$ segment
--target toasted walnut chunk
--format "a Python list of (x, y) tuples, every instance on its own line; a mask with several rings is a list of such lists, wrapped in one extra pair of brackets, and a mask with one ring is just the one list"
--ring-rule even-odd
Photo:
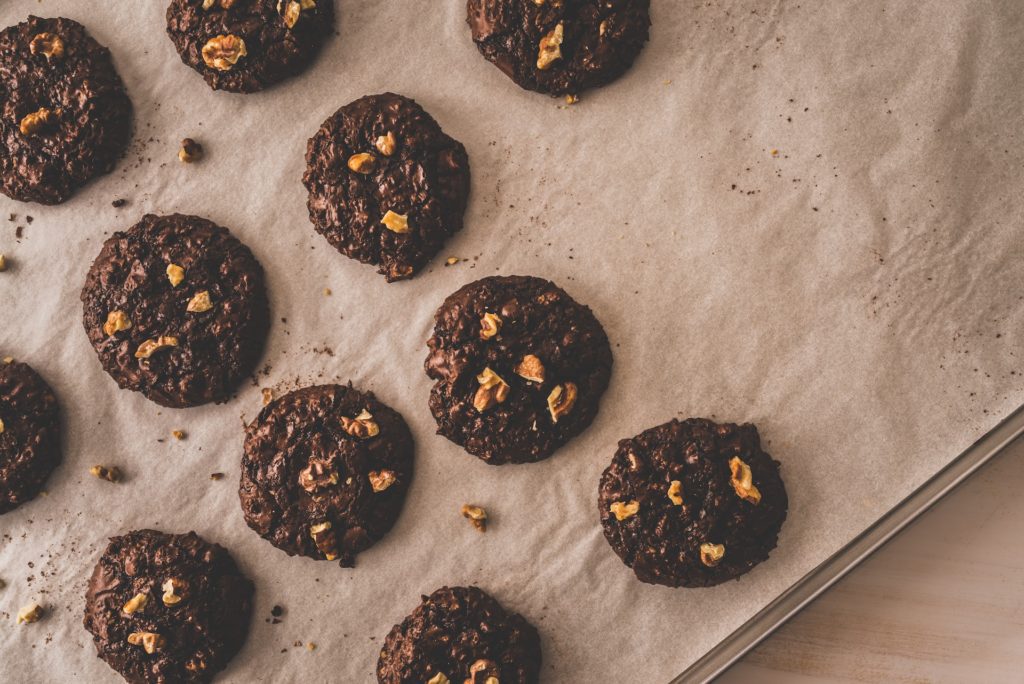
[(700, 558), (703, 564), (709, 567), (714, 567), (718, 565), (724, 556), (725, 548), (723, 544), (702, 543), (700, 547)]
[(16, 624), (27, 624), (36, 622), (41, 619), (44, 613), (43, 608), (37, 603), (31, 603), (18, 610)]
[(428, 684), (450, 684), (450, 681), (447, 676), (442, 673), (437, 673), (432, 678), (425, 683)]
[(7, 260), (5, 254), (0, 253), (0, 272), (7, 270)]
[(364, 439), (374, 437), (378, 435), (380, 431), (379, 426), (373, 419), (372, 414), (364, 408), (355, 418), (343, 417), (341, 419), (342, 426), (344, 431), (351, 436)]
[(575, 383), (567, 382), (562, 384), (555, 386), (550, 393), (547, 400), (549, 411), (553, 422), (557, 423), (560, 418), (568, 414), (575, 405), (577, 396), (577, 388)]
[(184, 280), (185, 274), (185, 269), (179, 265), (170, 262), (166, 268), (166, 275), (173, 288), (176, 287)]
[(675, 506), (681, 506), (683, 502), (682, 493), (682, 483), (678, 480), (673, 480), (670, 484), (667, 493), (669, 499)]
[(186, 586), (184, 581), (176, 578), (169, 578), (163, 582), (162, 587), (163, 592), (162, 601), (165, 606), (171, 607), (180, 603), (185, 597), (185, 588)]
[(191, 313), (203, 313), (213, 309), (213, 304), (209, 292), (205, 290), (198, 292), (190, 299), (187, 305), (186, 310)]
[(122, 478), (122, 474), (119, 468), (116, 466), (107, 467), (102, 465), (95, 465), (90, 468), (89, 472), (95, 477), (114, 483), (119, 482)]
[(48, 32), (42, 32), (35, 35), (30, 44), (30, 50), (32, 54), (43, 54), (49, 61), (62, 59), (65, 53), (65, 44), (61, 37), (55, 34)]
[(389, 131), (384, 135), (377, 137), (375, 141), (375, 147), (383, 156), (391, 156), (395, 151), (397, 145), (397, 141), (393, 133)]
[(372, 154), (363, 152), (351, 155), (347, 161), (347, 165), (350, 170), (356, 173), (364, 174), (368, 174), (372, 172), (376, 165), (376, 159)]
[(384, 491), (393, 485), (396, 480), (396, 474), (390, 470), (382, 470), (378, 471), (370, 471), (368, 475), (373, 491), (378, 493)]
[(564, 29), (563, 25), (560, 21), (552, 30), (541, 39), (539, 46), (539, 52), (536, 66), (540, 70), (546, 70), (550, 68), (554, 62), (562, 58), (561, 47), (564, 37)]
[(482, 413), (498, 403), (502, 403), (507, 399), (510, 389), (508, 384), (488, 367), (476, 377), (480, 386), (474, 395), (473, 406), (477, 411)]
[(200, 160), (203, 155), (203, 146), (192, 138), (184, 138), (181, 142), (178, 155), (180, 161), (187, 164), (193, 163)]
[(486, 312), (480, 320), (480, 328), (479, 337), (483, 340), (491, 340), (499, 334), (503, 322), (500, 316), (490, 312)]
[(641, 504), (635, 500), (627, 502), (618, 501), (611, 504), (609, 508), (610, 512), (615, 516), (616, 520), (621, 521), (625, 520), (637, 514)]
[(262, 388), (261, 390), (262, 404), (265, 406), (273, 401), (273, 390), (270, 388)]
[(108, 313), (107, 319), (103, 326), (103, 331), (108, 337), (112, 337), (118, 332), (131, 328), (132, 324), (125, 312), (120, 310), (115, 310)]
[(339, 478), (338, 474), (331, 468), (329, 462), (322, 459), (315, 458), (310, 460), (309, 464), (299, 473), (298, 480), (300, 486), (306, 491), (310, 493), (314, 493), (322, 489), (338, 484)]
[(129, 615), (144, 610), (148, 603), (149, 598), (147, 593), (137, 593), (122, 606), (122, 612)]
[(152, 632), (134, 632), (128, 635), (127, 640), (129, 644), (138, 646), (141, 645), (147, 654), (153, 654), (161, 650), (166, 644), (166, 640), (162, 635)]
[(477, 530), (481, 532), (486, 532), (488, 516), (485, 509), (479, 506), (468, 504), (464, 504), (461, 508), (461, 514), (470, 521)]
[(300, 3), (295, 0), (292, 0), (285, 5), (283, 15), (283, 20), (285, 25), (288, 29), (292, 29), (297, 23), (300, 17), (302, 9)]
[(155, 353), (161, 350), (178, 346), (178, 339), (173, 336), (159, 336), (158, 338), (147, 340), (140, 344), (134, 355), (137, 359), (149, 358)]
[(57, 116), (50, 110), (46, 108), (41, 108), (36, 111), (28, 114), (21, 119), (19, 126), (20, 132), (24, 135), (38, 135), (52, 130), (55, 126), (57, 122)]
[(218, 35), (208, 41), (203, 47), (201, 52), (203, 60), (208, 67), (223, 71), (231, 70), (241, 58), (247, 55), (246, 45), (243, 39), (234, 35)]
[(310, 526), (310, 534), (317, 547), (328, 561), (337, 559), (337, 543), (331, 522), (325, 521)]
[(753, 483), (752, 476), (752, 472), (749, 466), (738, 457), (733, 457), (729, 462), (731, 475), (730, 482), (739, 497), (755, 505), (759, 504), (761, 497), (761, 493)]
[(526, 354), (522, 359), (519, 364), (515, 367), (514, 372), (521, 377), (529, 381), (539, 383), (543, 383), (545, 378), (545, 369), (540, 359), (536, 355), (530, 354)]
[(204, 10), (208, 10), (216, 4), (216, 0), (203, 0), (203, 4), (202, 7)]
[(1, 418), (0, 421), (0, 433), (1, 435), (4, 431), (5, 427), (3, 422)]
[(387, 210), (380, 222), (390, 231), (400, 234), (409, 233), (408, 216), (397, 213), (391, 210)]

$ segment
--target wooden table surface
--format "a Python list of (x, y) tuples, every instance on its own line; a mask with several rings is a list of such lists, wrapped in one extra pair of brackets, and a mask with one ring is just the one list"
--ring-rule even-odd
[(1024, 682), (1024, 438), (1021, 439), (773, 635), (718, 680), (716, 684), (805, 684), (813, 682), (910, 682), (989, 683)]

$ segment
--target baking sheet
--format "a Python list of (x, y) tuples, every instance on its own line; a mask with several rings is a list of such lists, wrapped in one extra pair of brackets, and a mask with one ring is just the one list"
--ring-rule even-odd
[[(476, 583), (531, 619), (543, 634), (544, 682), (668, 681), (905, 496), (1023, 402), (1024, 270), (1021, 130), (1024, 6), (1014, 2), (653, 2), (652, 41), (627, 77), (573, 106), (519, 90), (475, 52), (457, 0), (341, 0), (337, 34), (307, 74), (258, 96), (215, 94), (180, 61), (163, 32), (163, 3), (9, 0), (0, 5), (0, 24), (11, 25), (31, 13), (75, 17), (112, 50), (136, 107), (136, 142), (120, 167), (59, 208), (0, 201), (0, 246), (11, 266), (0, 278), (0, 352), (34, 364), (58, 391), (66, 416), (65, 462), (48, 484), (48, 496), (0, 517), (0, 681), (115, 681), (80, 624), (84, 583), (108, 536), (141, 527), (198, 532), (229, 547), (258, 588), (251, 636), (223, 681), (371, 681), (382, 637), (428, 592), (444, 584)], [(173, 411), (121, 390), (103, 373), (82, 329), (78, 291), (103, 239), (149, 212), (196, 212), (227, 226), (253, 249), (267, 271), (274, 322), (261, 373), (226, 405)], [(447, 292), (492, 272), (550, 277), (595, 310), (612, 340), (617, 366), (593, 428), (543, 464), (493, 468), (434, 434), (422, 365), (433, 312)], [(604, 542), (596, 512), (596, 483), (620, 439), (677, 415), (755, 422), (784, 472), (791, 500), (790, 516), (773, 557), (736, 583), (706, 590), (675, 590), (638, 583)], [(245, 527), (235, 493), (244, 424), (261, 408), (260, 390), (351, 379), (403, 413), (417, 439), (417, 471), (405, 511), (392, 533), (347, 569), (280, 553)], [(466, 228), (426, 273), (410, 282), (388, 285), (373, 270), (337, 255), (307, 222), (301, 178), (305, 141), (338, 105), (384, 89), (415, 97), (469, 150), (474, 177)], [(464, 501), (488, 507), (495, 523), (481, 536), (457, 513)], [(187, 135), (204, 143), (208, 159), (187, 168), (176, 161), (177, 143)], [(31, 599), (48, 606), (44, 622), (16, 627), (13, 615)], [(113, 486), (87, 474), (95, 462), (122, 466), (128, 480)], [(275, 603), (287, 609), (280, 625), (266, 622)], [(465, 260), (443, 268), (448, 254)]]

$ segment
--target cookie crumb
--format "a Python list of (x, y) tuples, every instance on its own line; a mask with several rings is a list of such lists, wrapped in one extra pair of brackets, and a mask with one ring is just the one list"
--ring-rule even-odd
[(111, 202), (111, 206), (115, 208), (120, 208), (126, 205), (128, 201), (122, 197)]
[(173, 430), (171, 433), (174, 438), (180, 441), (186, 439), (187, 435), (186, 431), (180, 430)]
[(95, 465), (90, 468), (89, 472), (95, 477), (114, 483), (119, 482), (122, 478), (122, 474), (119, 468), (116, 466), (107, 467), (102, 465)]
[(210, 475), (210, 479), (214, 481), (218, 481), (224, 478), (224, 473), (220, 472), (215, 472)]
[(196, 162), (203, 158), (204, 152), (202, 145), (190, 138), (184, 138), (181, 142), (181, 146), (178, 153), (178, 157), (181, 162), (188, 164)]
[(486, 532), (488, 516), (485, 510), (481, 507), (469, 504), (462, 504), (461, 513), (465, 518), (469, 519), (473, 526), (480, 532)]

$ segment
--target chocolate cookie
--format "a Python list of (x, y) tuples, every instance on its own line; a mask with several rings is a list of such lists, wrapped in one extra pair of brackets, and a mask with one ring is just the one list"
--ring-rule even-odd
[(382, 538), (398, 519), (413, 472), (413, 445), (411, 433), (400, 414), (377, 400), (372, 393), (361, 393), (350, 386), (326, 385), (305, 388), (286, 394), (265, 407), (246, 431), (239, 493), (244, 516), (248, 525), (271, 543), (291, 555), (301, 555), (316, 559), (339, 560), (342, 567), (353, 567), (355, 556)]
[(491, 465), (542, 461), (592, 423), (610, 378), (612, 355), (605, 332), (588, 307), (579, 304), (554, 284), (539, 278), (519, 276), (494, 277), (469, 283), (447, 298), (435, 315), (434, 334), (427, 343), (430, 351), (425, 363), (427, 375), (436, 381), (428, 401), (440, 433)]
[(604, 533), (612, 548), (643, 582), (673, 586), (698, 587), (715, 585), (738, 577), (769, 557), (787, 515), (788, 499), (779, 471), (780, 465), (761, 449), (758, 431), (753, 425), (719, 424), (703, 419), (674, 420), (647, 430), (633, 438), (620, 441), (611, 465), (604, 471), (599, 487), (599, 507)]
[(228, 230), (202, 218), (177, 214), (166, 216), (147, 215), (127, 232), (118, 232), (106, 241), (89, 271), (82, 295), (85, 328), (104, 368), (121, 387), (138, 391), (165, 407), (186, 407), (227, 400), (239, 381), (253, 369), (260, 356), (270, 321), (262, 269), (248, 248), (232, 236)]
[(254, 589), (252, 582), (242, 574), (225, 548), (207, 542), (192, 532), (182, 535), (143, 529), (112, 538), (88, 582), (83, 626), (92, 634), (99, 657), (131, 683), (210, 682), (242, 647), (248, 633)]
[(171, 0), (166, 13), (167, 31), (182, 60), (202, 75), (212, 89), (242, 93), (256, 92), (301, 72), (311, 63), (325, 39), (333, 29), (334, 0)]
[(413, 100), (391, 93), (363, 97), (343, 107), (326, 120), (308, 144), (303, 181), (309, 192), (308, 211), (315, 228), (341, 253), (366, 264), (375, 264), (389, 282), (414, 276), (441, 248), (448, 237), (461, 229), (470, 186), (469, 162), (465, 147), (444, 133), (436, 121)]
[(468, 0), (468, 20), (474, 40), (481, 53), (524, 89), (555, 95), (576, 95), (587, 89), (604, 85), (619, 77), (632, 65), (648, 38), (650, 22), (649, 12), (650, 0)]
[(386, 639), (377, 664), (377, 679), (380, 684), (443, 684), (485, 684), (497, 681), (503, 684), (532, 684), (538, 682), (541, 663), (540, 639), (536, 629), (519, 614), (509, 613), (492, 597), (476, 587), (443, 587), (429, 596), (423, 596), (421, 604), (400, 624), (393, 627)]
[(78, 22), (63, 18), (49, 19), (30, 16), (27, 21), (0, 31), (0, 190), (14, 200), (52, 205), (63, 202), (91, 179), (111, 171), (125, 151), (131, 136), (132, 106), (121, 79), (113, 65), (109, 50), (97, 43)]
[(36, 497), (50, 474), (61, 461), (60, 440), (60, 421), (57, 400), (49, 385), (27, 364), (10, 361), (0, 362), (0, 514), (5, 513)]

